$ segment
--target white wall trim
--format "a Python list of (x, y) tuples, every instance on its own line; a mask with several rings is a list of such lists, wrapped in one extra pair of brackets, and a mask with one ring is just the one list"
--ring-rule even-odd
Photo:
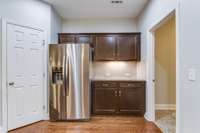
[(180, 32), (181, 34), (180, 29), (180, 8), (181, 4), (180, 0), (177, 0), (176, 13), (176, 131), (177, 133), (181, 133), (180, 125), (181, 121), (180, 116), (181, 115), (180, 108), (180, 103), (181, 105), (180, 100), (180, 76), (179, 78), (180, 72)]
[[(9, 132), (8, 131), (8, 112), (7, 105), (8, 107), (7, 98), (7, 94), (8, 96), (7, 89), (7, 44), (6, 40), (7, 24), (12, 24), (16, 25), (30, 28), (42, 31), (44, 32), (45, 45), (44, 56), (44, 71), (45, 75), (47, 75), (47, 67), (46, 63), (47, 59), (47, 39), (48, 38), (47, 35), (46, 31), (39, 27), (31, 25), (23, 24), (21, 24), (17, 22), (10, 20), (6, 19), (2, 19), (2, 71), (1, 69), (2, 73), (2, 125), (3, 133)], [(47, 89), (47, 76), (46, 76), (45, 76), (43, 85), (44, 89), (44, 99), (43, 103), (45, 106), (46, 107), (43, 113), (44, 113), (43, 118), (45, 119), (48, 114), (47, 109)]]
[[(1, 53), (0, 57), (0, 81), (1, 79), (0, 84), (0, 93), (2, 90), (2, 81), (1, 83), (2, 79), (2, 60), (1, 59), (2, 59), (1, 55), (2, 57), (1, 51), (2, 53), (2, 18), (0, 15), (0, 51), (1, 49), (0, 55)], [(1, 116), (0, 123), (1, 123), (0, 126), (0, 132), (2, 132), (2, 126), (1, 128), (2, 124), (2, 116), (3, 118), (2, 111), (3, 111), (2, 108), (3, 104), (2, 106), (2, 95), (0, 95), (1, 101), (0, 99), (1, 102), (0, 107), (1, 105), (0, 110), (1, 115), (0, 113)]]
[[(153, 32), (158, 26), (164, 20), (172, 13), (175, 12), (176, 18), (179, 19), (179, 14), (177, 14), (177, 10), (179, 10), (180, 9), (176, 7), (175, 9), (171, 10), (171, 12), (170, 12), (158, 20), (161, 20), (159, 21), (153, 25), (147, 31), (147, 67), (147, 85), (148, 87), (147, 98), (149, 102), (147, 106), (148, 106), (149, 112), (148, 110), (148, 115), (147, 117), (151, 120), (155, 122), (155, 92), (153, 80), (154, 78), (154, 53), (153, 55), (154, 49), (154, 34)], [(179, 131), (179, 124), (180, 122), (179, 117), (180, 113), (179, 109), (180, 103), (179, 98), (180, 96), (179, 83), (180, 85), (178, 76), (179, 74), (179, 53), (179, 43), (178, 39), (179, 31), (178, 29), (176, 33), (177, 34), (176, 55), (176, 74), (177, 72), (176, 83), (177, 92), (176, 95), (177, 104), (178, 112), (176, 109), (176, 118), (177, 116), (176, 122), (178, 126), (176, 126), (176, 129), (177, 133), (181, 133)], [(177, 23), (176, 21), (176, 27), (180, 26), (179, 25), (178, 21)]]
[(7, 65), (6, 60), (6, 21), (4, 18), (2, 21), (2, 127), (5, 132), (7, 132), (7, 111), (8, 113), (7, 108), (7, 84), (6, 86), (7, 79), (6, 81), (7, 77), (6, 70), (7, 70), (6, 67), (6, 63)]
[(7, 132), (1, 125), (0, 128), (0, 133), (7, 133)]
[(145, 113), (144, 118), (148, 121), (152, 121), (152, 120), (147, 113)]
[(174, 104), (156, 104), (155, 107), (156, 110), (176, 110), (176, 105)]
[(148, 30), (147, 31), (147, 57), (146, 61), (147, 61), (146, 65), (147, 79), (146, 78), (147, 82), (147, 89), (148, 87), (146, 98), (147, 96), (147, 105), (148, 113), (146, 113), (147, 117), (152, 121), (155, 121), (155, 105), (154, 107), (155, 99), (155, 93), (153, 80), (154, 78), (153, 61), (153, 55), (154, 57), (153, 51), (154, 41), (153, 32), (152, 34), (151, 29), (150, 29)]
[(3, 129), (0, 125), (0, 133), (3, 133)]

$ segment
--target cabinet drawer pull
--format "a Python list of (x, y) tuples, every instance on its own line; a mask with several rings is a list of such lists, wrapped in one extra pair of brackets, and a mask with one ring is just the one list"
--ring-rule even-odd
[(122, 93), (121, 89), (119, 92), (119, 96), (121, 97)]
[(110, 84), (103, 83), (102, 86), (104, 87), (108, 87), (109, 85)]
[(118, 94), (117, 91), (115, 91), (115, 95), (117, 98)]

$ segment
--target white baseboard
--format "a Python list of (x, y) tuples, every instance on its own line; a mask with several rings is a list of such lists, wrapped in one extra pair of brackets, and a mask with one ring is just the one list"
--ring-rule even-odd
[(152, 120), (147, 113), (145, 113), (144, 118), (148, 121), (152, 121)]
[(147, 121), (151, 121), (147, 115), (145, 113), (144, 117)]
[(176, 110), (176, 105), (174, 104), (156, 104), (155, 107), (156, 110)]
[(45, 114), (43, 120), (50, 120), (49, 115), (50, 114)]
[(5, 133), (5, 132), (1, 126), (0, 127), (0, 133)]

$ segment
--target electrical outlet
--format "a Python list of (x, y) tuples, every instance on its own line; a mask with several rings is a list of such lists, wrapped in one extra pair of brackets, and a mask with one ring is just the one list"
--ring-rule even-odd
[(191, 81), (195, 81), (196, 79), (196, 70), (192, 68), (190, 69), (188, 69), (188, 80)]

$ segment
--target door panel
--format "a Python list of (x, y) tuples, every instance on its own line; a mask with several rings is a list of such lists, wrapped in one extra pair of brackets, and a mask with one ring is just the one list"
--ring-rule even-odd
[(75, 43), (75, 35), (60, 35), (59, 38), (59, 43)]
[(68, 120), (79, 119), (89, 119), (90, 115), (90, 110), (89, 99), (90, 94), (89, 91), (89, 45), (84, 45), (82, 44), (70, 45), (71, 44), (67, 45), (67, 55), (69, 58), (69, 65), (68, 63), (69, 70), (69, 74), (67, 78), (69, 81), (67, 93), (67, 118)]
[(144, 99), (143, 88), (121, 88), (119, 91), (119, 98), (120, 96), (119, 105), (119, 113), (122, 114), (141, 114), (142, 107), (144, 106)]
[(43, 103), (42, 99), (43, 93), (43, 76), (42, 78), (43, 70), (43, 47), (42, 45), (44, 36), (42, 32), (35, 30), (10, 24), (8, 24), (7, 27), (7, 69), (8, 91), (8, 128), (9, 130), (13, 129), (38, 121), (42, 119), (42, 109)]
[[(28, 54), (27, 56), (29, 57), (27, 66), (29, 67), (28, 72), (27, 77), (28, 75), (29, 86), (28, 86), (30, 90), (28, 91), (31, 91), (26, 93), (28, 93), (32, 92), (30, 96), (30, 93), (27, 98), (30, 99), (29, 109), (29, 117), (32, 118), (28, 121), (31, 123), (39, 120), (42, 118), (42, 114), (43, 98), (43, 90), (42, 92), (43, 84), (43, 76), (42, 78), (43, 72), (43, 45), (42, 47), (43, 36), (41, 32), (36, 30), (30, 29), (28, 29), (27, 34), (28, 43), (27, 41), (28, 47)], [(36, 98), (35, 96), (36, 96), (38, 97)], [(36, 94), (34, 95), (32, 94)]]
[(77, 35), (76, 38), (76, 43), (88, 43), (88, 44), (92, 42), (92, 38), (88, 35), (89, 36), (85, 35)]
[(97, 36), (96, 38), (96, 42), (94, 52), (94, 60), (115, 60), (116, 57), (115, 52), (116, 54), (116, 40), (115, 36)]
[(62, 120), (66, 120), (67, 116), (66, 109), (66, 82), (64, 82), (66, 72), (63, 70), (65, 70), (67, 58), (66, 57), (66, 45), (51, 44), (50, 46), (49, 44), (49, 103), (50, 119), (51, 121)]
[(138, 52), (138, 45), (139, 45), (138, 41), (137, 36), (120, 36), (118, 37), (117, 38), (117, 60), (137, 60), (139, 50)]
[(94, 38), (92, 35), (77, 35), (76, 38), (76, 43), (79, 43), (90, 44), (91, 47), (95, 46), (94, 45), (94, 41), (95, 43)]
[(93, 109), (93, 113), (96, 114), (112, 114), (116, 113), (118, 106), (118, 102), (117, 89), (115, 88), (94, 88), (93, 93), (93, 103), (94, 101), (93, 106), (94, 106)]

